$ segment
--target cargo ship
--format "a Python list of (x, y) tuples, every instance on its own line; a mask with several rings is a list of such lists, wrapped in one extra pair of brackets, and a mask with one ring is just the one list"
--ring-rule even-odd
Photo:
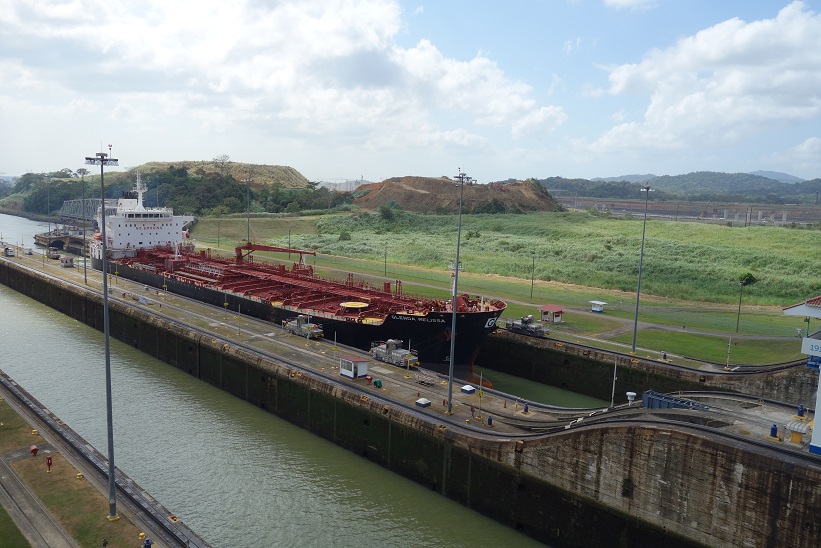
[[(174, 215), (170, 208), (145, 208), (142, 196), (145, 191), (138, 177), (136, 186), (113, 206), (106, 209), (106, 252), (109, 272), (143, 284), (279, 324), (303, 315), (321, 325), (326, 339), (367, 351), (378, 341), (401, 339), (417, 354), (421, 367), (444, 373), (449, 369), (452, 316), (454, 308), (457, 314), (454, 371), (456, 377), (472, 381), (472, 367), (482, 342), (496, 327), (497, 320), (507, 306), (504, 301), (461, 294), (454, 299), (433, 299), (404, 294), (401, 281), (383, 281), (381, 285), (358, 279), (351, 273), (341, 280), (322, 278), (305, 261), (305, 256), (317, 254), (311, 251), (248, 243), (236, 248), (234, 256), (225, 256), (208, 249), (196, 249), (184, 228), (193, 218)], [(296, 254), (300, 259), (287, 265), (281, 261), (256, 260), (254, 251)], [(90, 246), (92, 268), (102, 269), (102, 241), (99, 232)], [(98, 211), (98, 226), (102, 226), (102, 214)]]

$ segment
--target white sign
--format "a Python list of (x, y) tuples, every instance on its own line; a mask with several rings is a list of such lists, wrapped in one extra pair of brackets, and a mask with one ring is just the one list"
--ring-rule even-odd
[(821, 340), (812, 338), (803, 338), (802, 342), (802, 346), (801, 353), (814, 356), (821, 356)]

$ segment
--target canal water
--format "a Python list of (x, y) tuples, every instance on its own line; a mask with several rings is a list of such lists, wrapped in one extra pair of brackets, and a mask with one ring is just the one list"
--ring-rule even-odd
[[(214, 546), (532, 546), (534, 541), (518, 533), (238, 399), (112, 339), (111, 356), (116, 465)], [(0, 285), (0, 367), (95, 447), (106, 453), (104, 354), (101, 333)], [(0, 231), (5, 241), (32, 247), (32, 234), (46, 230), (43, 224), (0, 214)], [(570, 405), (582, 407), (589, 403), (583, 399)]]

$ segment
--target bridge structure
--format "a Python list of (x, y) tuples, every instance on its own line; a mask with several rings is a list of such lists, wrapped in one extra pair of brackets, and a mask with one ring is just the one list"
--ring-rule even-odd
[[(96, 225), (97, 212), (101, 204), (102, 200), (98, 198), (88, 198), (77, 200), (66, 200), (58, 213), (65, 223), (78, 224), (84, 226), (89, 222)], [(106, 203), (107, 211), (113, 208), (116, 208), (117, 200), (107, 198)]]
[[(97, 213), (102, 200), (98, 198), (87, 198), (78, 200), (65, 200), (58, 213), (63, 226), (57, 226), (48, 232), (35, 235), (35, 243), (40, 246), (73, 252), (83, 256), (88, 256), (88, 246), (97, 226)], [(106, 199), (107, 213), (116, 209), (118, 200)]]

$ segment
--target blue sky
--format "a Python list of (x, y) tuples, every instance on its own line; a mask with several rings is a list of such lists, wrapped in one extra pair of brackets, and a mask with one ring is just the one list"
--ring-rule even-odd
[(737, 172), (774, 169), (809, 179), (821, 176), (821, 1), (583, 0), (478, 1), (312, 0), (143, 0), (137, 3), (123, 0), (0, 0), (0, 172), (7, 175), (82, 167), (83, 158), (111, 145), (123, 168), (151, 161), (207, 160), (226, 154), (234, 161), (292, 166), (311, 180), (381, 179), (402, 175), (454, 176), (459, 168), (481, 182), (512, 178), (561, 176), (589, 178), (639, 173), (676, 174), (702, 170)]

